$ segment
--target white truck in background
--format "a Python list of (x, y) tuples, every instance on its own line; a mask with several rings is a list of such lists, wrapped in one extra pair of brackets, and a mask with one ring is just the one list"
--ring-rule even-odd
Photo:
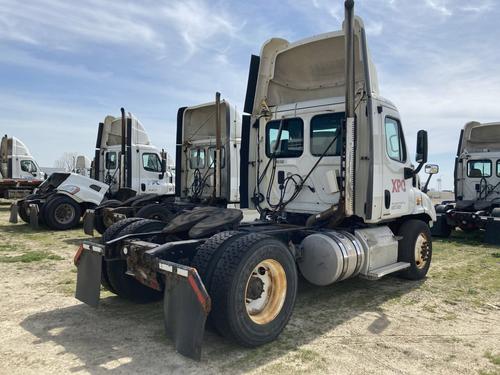
[(492, 244), (500, 245), (500, 122), (482, 124), (478, 122), (468, 122), (461, 131), (459, 143), (455, 160), (454, 183), (455, 201), (446, 201), (436, 206), (437, 220), (432, 229), (432, 235), (439, 237), (448, 237), (456, 226), (466, 233), (478, 230), (484, 230), (484, 242)]
[[(130, 113), (126, 114), (123, 108), (121, 117), (107, 116), (103, 123), (99, 124), (94, 164), (92, 170), (92, 178), (79, 173), (53, 173), (32, 195), (20, 200), (12, 207), (11, 222), (17, 222), (17, 213), (25, 221), (37, 227), (40, 222), (52, 229), (64, 230), (76, 227), (86, 210), (95, 208), (105, 200), (116, 204), (135, 196), (148, 193), (173, 195), (175, 190), (172, 173), (166, 169), (166, 153), (153, 145), (140, 121)], [(79, 169), (86, 169), (87, 163), (83, 158), (79, 158)]]
[[(196, 205), (219, 206), (225, 207), (229, 205), (239, 203), (240, 150), (241, 142), (241, 117), (234, 106), (230, 105), (228, 101), (220, 99), (220, 94), (216, 93), (216, 101), (188, 107), (183, 107), (178, 110), (177, 119), (175, 186), (175, 200), (171, 195), (153, 194), (147, 194), (129, 199), (121, 203), (114, 201), (106, 201), (94, 209), (88, 210), (84, 220), (84, 230), (87, 235), (94, 235), (94, 229), (101, 234), (110, 226), (116, 222), (126, 218), (134, 217), (160, 220), (166, 222), (182, 210), (189, 209)], [(218, 130), (219, 127), (220, 169), (214, 168), (217, 146)], [(221, 187), (215, 192), (216, 185)], [(216, 184), (217, 177), (221, 184)]]
[(1, 140), (0, 147), (0, 197), (9, 199), (14, 198), (19, 198), (29, 194), (38, 186), (42, 183), (45, 178), (45, 173), (43, 172), (25, 144), (19, 139), (15, 137), (11, 137), (4, 135)]

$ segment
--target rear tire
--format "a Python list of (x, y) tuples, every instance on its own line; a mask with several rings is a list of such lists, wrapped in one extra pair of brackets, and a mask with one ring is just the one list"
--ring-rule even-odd
[(211, 287), (212, 275), (223, 252), (227, 247), (231, 243), (236, 239), (241, 232), (235, 231), (226, 231), (214, 235), (196, 249), (196, 253), (191, 263), (191, 267), (196, 268), (198, 273), (207, 289), (209, 294), (211, 293)]
[(432, 240), (429, 226), (424, 222), (420, 220), (408, 220), (402, 224), (397, 235), (404, 237), (399, 241), (398, 248), (398, 255), (399, 261), (410, 263), (410, 267), (399, 273), (400, 277), (411, 280), (419, 280), (425, 278), (430, 266), (432, 255)]
[[(107, 276), (110, 285), (114, 293), (123, 298), (138, 303), (146, 303), (160, 300), (163, 296), (162, 292), (152, 289), (142, 284), (134, 278), (126, 274), (127, 268), (127, 264), (125, 260), (120, 260), (105, 261)], [(115, 238), (136, 233), (140, 233), (156, 231), (163, 229), (166, 224), (159, 221), (144, 219), (140, 219), (137, 221), (133, 222), (115, 234)]]
[(81, 209), (77, 202), (67, 196), (59, 195), (51, 199), (42, 210), (46, 225), (50, 228), (56, 230), (68, 230), (76, 227), (80, 221), (81, 215)]
[(152, 219), (161, 221), (165, 223), (169, 222), (175, 215), (172, 211), (161, 205), (156, 203), (152, 203), (154, 204), (149, 204), (143, 207), (138, 210), (135, 216), (138, 217), (148, 219)]
[(122, 202), (118, 200), (111, 199), (101, 203), (96, 210), (100, 213), (97, 215), (95, 215), (94, 223), (94, 227), (98, 233), (102, 235), (109, 227), (108, 228), (105, 224), (102, 216), (99, 209), (108, 207), (112, 208), (116, 208), (122, 204)]
[(211, 284), (213, 305), (212, 314), (212, 320), (217, 330), (223, 335), (244, 346), (255, 347), (275, 340), (283, 330), (291, 316), (295, 302), (297, 290), (297, 274), (295, 260), (286, 245), (282, 242), (270, 236), (252, 233), (239, 237), (226, 248), (220, 258), (213, 274), (213, 279)]
[[(122, 230), (133, 223), (140, 220), (140, 218), (127, 218), (116, 223), (111, 226), (104, 231), (102, 238), (102, 242), (105, 243), (113, 238), (117, 238), (117, 234)], [(106, 262), (103, 257), (102, 261), (101, 284), (104, 288), (110, 291), (115, 294), (117, 294), (113, 287), (111, 286), (107, 272)]]

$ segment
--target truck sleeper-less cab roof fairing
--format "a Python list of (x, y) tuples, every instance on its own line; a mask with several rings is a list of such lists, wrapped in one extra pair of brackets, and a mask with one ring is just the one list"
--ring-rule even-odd
[[(260, 65), (252, 114), (257, 115), (261, 113), (263, 99), (269, 107), (274, 107), (292, 103), (297, 103), (337, 97), (344, 99), (345, 89), (345, 37), (343, 31), (336, 31), (309, 38), (293, 43), (277, 38), (270, 39), (263, 45), (260, 56)], [(355, 38), (355, 74), (357, 92), (369, 86), (372, 95), (378, 95), (378, 82), (376, 70), (367, 52), (366, 65), (363, 60), (364, 51), (367, 50), (362, 20), (356, 16), (354, 24)], [(365, 65), (368, 70), (370, 85), (365, 85), (366, 74)]]
[(462, 138), (458, 154), (460, 155), (464, 152), (483, 152), (487, 151), (491, 152), (496, 151), (500, 152), (500, 122), (482, 124), (478, 122), (469, 122), (464, 127), (461, 137)]
[[(176, 196), (183, 198), (208, 198), (213, 196), (214, 156), (216, 144), (217, 124), (216, 117), (216, 102), (211, 102), (203, 104), (179, 109), (177, 129), (176, 174)], [(221, 171), (221, 199), (227, 202), (239, 202), (239, 154), (241, 139), (241, 118), (235, 108), (223, 99), (220, 103)], [(196, 189), (194, 185), (199, 185)]]

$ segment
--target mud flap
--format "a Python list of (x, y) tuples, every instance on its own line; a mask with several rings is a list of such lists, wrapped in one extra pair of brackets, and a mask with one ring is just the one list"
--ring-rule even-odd
[(75, 298), (93, 307), (98, 307), (100, 296), (101, 278), (103, 249), (101, 247), (84, 243), (82, 248), (82, 252), (78, 261), (78, 269), (76, 287)]
[(83, 221), (83, 225), (84, 233), (91, 236), (94, 236), (94, 226), (95, 214), (95, 210), (91, 209), (87, 209), (84, 215)]
[(196, 270), (196, 269), (170, 262), (160, 260), (158, 266), (158, 271), (165, 275), (164, 314), (164, 320), (167, 335), (172, 338), (176, 349), (179, 353), (187, 357), (197, 360), (201, 360), (201, 349), (204, 333), (206, 320), (211, 308), (211, 300), (202, 281)]
[(449, 235), (449, 225), (447, 221), (447, 217), (446, 214), (442, 214), (438, 213), (436, 223), (435, 221), (433, 225), (431, 228), (431, 235), (437, 237), (448, 237)]
[(39, 227), (39, 206), (36, 204), (32, 204), (34, 203), (30, 204), (29, 205), (29, 210), (30, 222), (30, 226), (34, 229), (38, 229)]
[(18, 206), (17, 202), (12, 204), (10, 208), (10, 215), (9, 222), (14, 224), (18, 223)]
[(500, 218), (496, 218), (490, 217), (489, 219), (488, 217), (485, 227), (485, 231), (484, 242), (490, 244), (498, 246), (500, 246)]

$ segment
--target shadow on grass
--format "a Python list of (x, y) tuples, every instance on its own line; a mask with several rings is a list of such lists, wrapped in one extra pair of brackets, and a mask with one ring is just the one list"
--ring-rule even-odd
[[(20, 220), (19, 224), (8, 224), (0, 225), (0, 232), (11, 233), (62, 233), (66, 231), (58, 231), (50, 229), (42, 224), (40, 224), (38, 228), (33, 228), (28, 224), (21, 221)], [(82, 230), (83, 234), (83, 224), (79, 223), (77, 227), (70, 229), (71, 230)]]
[[(367, 329), (366, 334), (380, 335), (392, 322), (383, 312), (381, 305), (386, 301), (397, 298), (420, 286), (422, 282), (406, 281), (390, 277), (375, 282), (359, 279), (348, 280), (328, 287), (315, 287), (301, 280), (294, 313), (285, 330), (276, 341), (255, 349), (245, 349), (221, 337), (208, 329), (205, 334), (202, 362), (195, 362), (175, 353), (172, 342), (164, 335), (162, 308), (160, 303), (145, 305), (135, 305), (112, 296), (102, 300), (100, 309), (96, 310), (82, 304), (34, 314), (28, 317), (20, 324), (39, 339), (34, 344), (50, 341), (63, 347), (65, 352), (76, 356), (85, 364), (69, 370), (74, 371), (84, 370), (94, 373), (122, 372), (139, 373), (146, 369), (150, 372), (183, 372), (224, 370), (233, 373), (241, 373), (255, 369), (282, 357), (362, 314), (372, 311), (376, 316)], [(120, 358), (127, 358), (115, 367), (109, 366), (110, 360)]]

